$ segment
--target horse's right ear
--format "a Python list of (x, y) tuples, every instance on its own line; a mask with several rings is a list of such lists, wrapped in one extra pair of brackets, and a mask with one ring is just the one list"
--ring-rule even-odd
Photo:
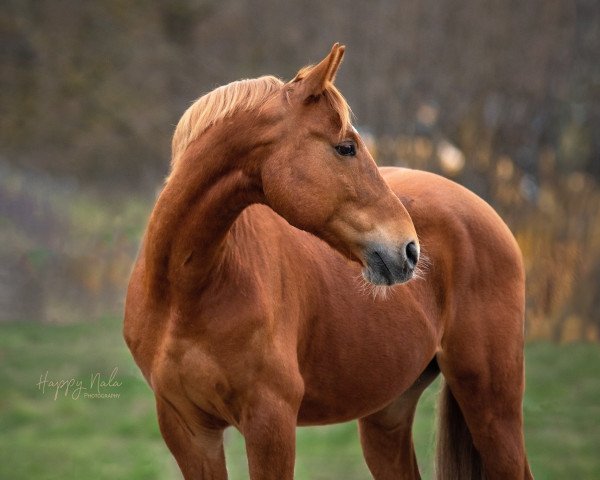
[(335, 43), (330, 52), (319, 64), (301, 69), (296, 76), (290, 83), (294, 85), (294, 96), (298, 96), (305, 100), (316, 98), (320, 95), (327, 89), (328, 85), (333, 83), (338, 69), (341, 63), (345, 50), (345, 46)]

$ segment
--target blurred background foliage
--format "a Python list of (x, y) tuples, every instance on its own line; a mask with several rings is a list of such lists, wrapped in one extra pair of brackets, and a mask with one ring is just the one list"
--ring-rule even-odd
[(198, 96), (228, 81), (270, 73), (289, 80), (301, 65), (319, 60), (335, 40), (346, 44), (349, 51), (337, 81), (355, 112), (356, 122), (380, 164), (401, 165), (438, 172), (463, 184), (490, 202), (510, 225), (524, 253), (528, 273), (527, 336), (556, 340), (598, 340), (600, 333), (600, 41), (600, 10), (597, 0), (530, 0), (526, 2), (457, 0), (350, 1), (206, 0), (142, 1), (2, 0), (0, 27), (0, 320), (26, 320), (62, 323), (120, 313), (128, 274), (156, 194), (168, 170), (170, 135), (182, 111)]

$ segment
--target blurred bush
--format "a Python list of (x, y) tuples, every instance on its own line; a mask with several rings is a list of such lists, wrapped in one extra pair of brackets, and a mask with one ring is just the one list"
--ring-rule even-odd
[(22, 320), (64, 323), (84, 319), (93, 320), (107, 314), (121, 315), (126, 284), (142, 233), (153, 202), (151, 196), (138, 194), (129, 196), (80, 186), (76, 183), (38, 172), (13, 168), (0, 161), (0, 321)]

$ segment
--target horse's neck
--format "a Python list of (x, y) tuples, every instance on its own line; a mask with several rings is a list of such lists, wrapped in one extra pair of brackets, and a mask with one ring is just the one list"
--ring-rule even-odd
[(252, 203), (260, 201), (260, 192), (254, 181), (239, 168), (232, 167), (222, 152), (199, 148), (180, 160), (158, 200), (150, 220), (146, 241), (147, 279), (154, 294), (161, 296), (174, 290), (182, 293), (201, 290), (221, 269), (227, 254), (229, 230), (242, 210)]

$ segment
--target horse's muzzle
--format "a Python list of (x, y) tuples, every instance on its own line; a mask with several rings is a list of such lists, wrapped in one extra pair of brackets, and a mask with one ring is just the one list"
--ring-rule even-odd
[(419, 249), (415, 241), (409, 241), (398, 248), (390, 245), (378, 244), (372, 244), (368, 245), (364, 252), (365, 267), (363, 270), (363, 276), (369, 282), (375, 285), (392, 285), (406, 282), (411, 279), (417, 264), (419, 256)]

